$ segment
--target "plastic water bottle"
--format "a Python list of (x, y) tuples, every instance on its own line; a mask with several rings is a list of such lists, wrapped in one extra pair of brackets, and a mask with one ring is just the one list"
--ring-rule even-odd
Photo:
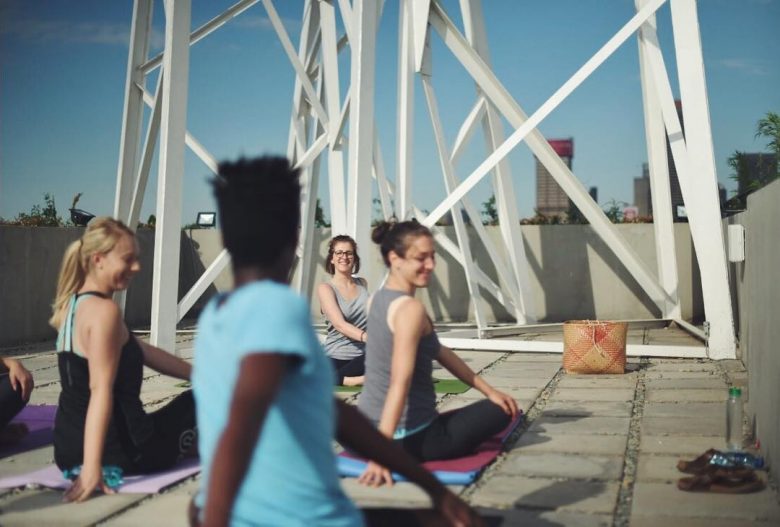
[(741, 389), (737, 387), (731, 387), (729, 390), (729, 396), (726, 405), (726, 447), (728, 451), (737, 452), (742, 450), (743, 439), (742, 435), (743, 417), (743, 409), (741, 395)]
[(763, 457), (745, 452), (716, 452), (712, 457), (709, 464), (725, 467), (741, 467), (757, 469), (763, 468), (765, 462)]

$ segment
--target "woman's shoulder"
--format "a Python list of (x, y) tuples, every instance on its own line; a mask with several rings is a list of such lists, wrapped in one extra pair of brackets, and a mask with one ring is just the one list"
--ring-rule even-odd
[(353, 276), (353, 279), (355, 283), (367, 289), (368, 287), (368, 283), (366, 279), (362, 277), (357, 276)]
[(121, 323), (123, 319), (121, 309), (112, 299), (96, 295), (85, 295), (78, 298), (78, 319), (88, 323), (92, 321), (100, 323)]

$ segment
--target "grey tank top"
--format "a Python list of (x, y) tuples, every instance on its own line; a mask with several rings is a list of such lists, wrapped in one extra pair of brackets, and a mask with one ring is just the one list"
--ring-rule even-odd
[[(377, 426), (380, 421), (390, 381), (393, 344), (393, 335), (387, 323), (387, 316), (389, 305), (398, 298), (407, 294), (402, 292), (383, 288), (374, 294), (368, 319), (368, 340), (366, 352), (364, 389), (359, 397), (358, 406), (361, 412)], [(422, 336), (418, 344), (417, 353), (410, 387), (405, 406), (396, 430), (396, 436), (410, 433), (428, 424), (438, 415), (435, 408), (436, 400), (432, 379), (433, 361), (438, 356), (440, 345), (436, 334), (434, 330), (430, 334)], [(396, 320), (396, 324), (403, 324), (404, 320)]]
[[(327, 318), (327, 335), (324, 345), (327, 355), (332, 358), (340, 360), (351, 360), (365, 354), (365, 343), (353, 340), (336, 330)], [(332, 284), (328, 284), (334, 292), (340, 309), (347, 322), (362, 330), (366, 330), (367, 322), (366, 306), (368, 298), (368, 292), (359, 279), (353, 279), (358, 288), (359, 292), (357, 296), (351, 300), (344, 299)]]

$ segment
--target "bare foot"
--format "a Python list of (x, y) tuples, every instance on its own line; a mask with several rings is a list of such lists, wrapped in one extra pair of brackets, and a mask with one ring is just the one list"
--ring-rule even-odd
[(354, 377), (344, 377), (343, 382), (343, 386), (359, 386), (364, 384), (365, 376), (356, 376)]
[(29, 429), (25, 423), (10, 423), (2, 430), (0, 430), (0, 445), (13, 445), (17, 443), (29, 433)]

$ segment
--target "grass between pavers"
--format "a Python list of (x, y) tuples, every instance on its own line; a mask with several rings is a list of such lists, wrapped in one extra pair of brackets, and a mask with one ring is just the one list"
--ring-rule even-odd
[[(470, 389), (470, 386), (460, 380), (448, 379), (433, 379), (435, 392), (442, 394), (460, 394)], [(339, 385), (335, 387), (335, 391), (345, 393), (358, 393), (362, 391), (362, 386), (343, 386)]]

